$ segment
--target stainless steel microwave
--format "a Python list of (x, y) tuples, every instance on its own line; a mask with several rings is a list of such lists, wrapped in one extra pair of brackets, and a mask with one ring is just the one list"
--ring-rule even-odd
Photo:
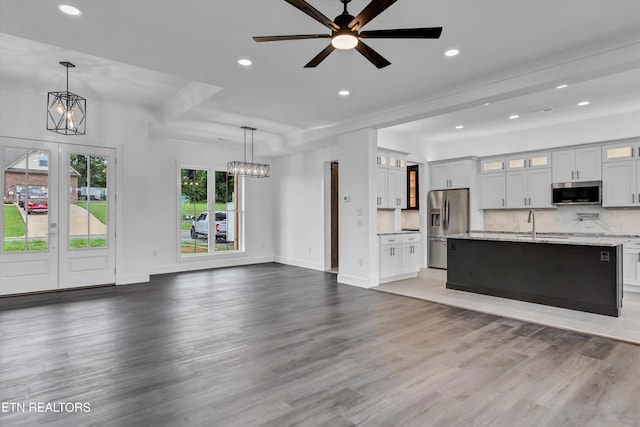
[(586, 182), (552, 183), (552, 203), (555, 205), (573, 205), (580, 204), (584, 205), (588, 204), (597, 205), (602, 205), (602, 181), (590, 181)]

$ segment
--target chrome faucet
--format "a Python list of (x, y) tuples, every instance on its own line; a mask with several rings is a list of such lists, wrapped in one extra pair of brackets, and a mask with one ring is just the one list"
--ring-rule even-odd
[(528, 218), (527, 222), (530, 223), (532, 223), (532, 239), (536, 239), (536, 233), (535, 216), (535, 212), (531, 209), (528, 214)]

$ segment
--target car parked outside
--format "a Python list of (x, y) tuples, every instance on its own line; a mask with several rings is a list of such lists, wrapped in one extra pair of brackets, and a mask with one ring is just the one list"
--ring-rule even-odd
[(25, 201), (33, 199), (47, 199), (47, 197), (41, 189), (37, 188), (29, 188), (27, 193), (22, 192), (18, 193), (18, 203), (21, 208), (25, 208)]
[[(209, 213), (206, 211), (201, 213), (199, 217), (192, 221), (191, 233), (191, 238), (196, 239), (200, 237), (203, 238), (207, 238), (209, 231)], [(227, 223), (226, 212), (222, 211), (217, 211), (214, 213), (215, 217), (215, 230), (216, 242), (226, 242), (227, 232)]]
[(31, 199), (27, 201), (25, 208), (28, 214), (37, 213), (48, 213), (48, 199)]

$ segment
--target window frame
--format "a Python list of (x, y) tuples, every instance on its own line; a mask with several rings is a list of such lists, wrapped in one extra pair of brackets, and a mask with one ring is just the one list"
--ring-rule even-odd
[[(177, 239), (176, 243), (177, 253), (176, 255), (178, 262), (189, 262), (194, 260), (198, 260), (243, 255), (245, 254), (244, 235), (244, 177), (236, 177), (238, 193), (235, 197), (237, 198), (237, 211), (237, 227), (239, 236), (234, 236), (237, 241), (238, 249), (215, 251), (216, 240), (215, 237), (211, 238), (212, 232), (215, 226), (215, 206), (216, 172), (224, 172), (226, 175), (226, 167), (207, 166), (200, 164), (196, 164), (178, 161), (176, 164), (176, 211), (177, 215), (176, 219)], [(207, 172), (207, 210), (210, 219), (214, 218), (208, 222), (208, 250), (204, 253), (200, 253), (182, 254), (182, 231), (180, 226), (182, 219), (182, 169), (198, 170)], [(209, 214), (214, 211), (213, 217)], [(196, 214), (200, 217), (200, 211)]]

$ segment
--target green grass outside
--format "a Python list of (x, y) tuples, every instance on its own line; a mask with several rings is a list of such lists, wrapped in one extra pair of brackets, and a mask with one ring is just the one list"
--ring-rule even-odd
[[(70, 239), (70, 249), (82, 249), (87, 248), (88, 242), (86, 238), (77, 238), (73, 239)], [(102, 248), (107, 247), (107, 238), (90, 238), (90, 248)]]
[[(25, 250), (25, 240), (14, 240), (12, 241), (4, 241), (4, 252), (16, 252)], [(28, 251), (43, 251), (48, 249), (48, 241), (44, 240), (28, 240)]]
[(89, 205), (89, 209), (92, 215), (102, 223), (106, 225), (107, 223), (107, 202), (103, 202), (91, 201), (90, 203), (86, 202), (76, 202), (77, 206), (87, 209), (87, 205)]
[(8, 205), (4, 204), (4, 237), (19, 237), (25, 235), (25, 225), (19, 210), (15, 205)]

